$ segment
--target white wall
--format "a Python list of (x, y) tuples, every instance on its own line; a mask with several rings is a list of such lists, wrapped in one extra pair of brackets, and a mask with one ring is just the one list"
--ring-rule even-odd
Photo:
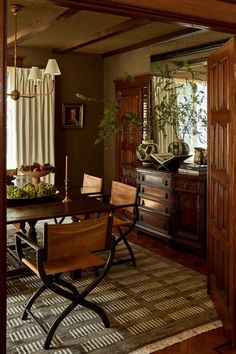
[[(133, 76), (148, 73), (150, 73), (150, 54), (149, 47), (145, 47), (140, 49), (129, 52), (116, 55), (104, 59), (104, 95), (105, 99), (110, 99), (115, 97), (115, 91), (114, 80), (130, 75)], [(115, 145), (104, 149), (104, 168), (105, 188), (105, 192), (109, 193), (110, 189), (111, 180), (115, 178)]]

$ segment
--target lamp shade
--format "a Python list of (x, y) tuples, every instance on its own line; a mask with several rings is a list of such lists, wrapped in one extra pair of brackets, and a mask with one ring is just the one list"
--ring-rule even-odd
[(35, 66), (33, 66), (30, 71), (28, 78), (28, 80), (30, 80), (34, 81), (34, 85), (38, 84), (37, 83), (37, 81), (42, 81), (42, 78), (41, 80), (40, 75), (39, 68)]
[(55, 59), (49, 59), (45, 70), (44, 72), (44, 76), (45, 74), (49, 74), (53, 77), (51, 78), (54, 79), (54, 76), (57, 75), (61, 75), (61, 73), (57, 63)]

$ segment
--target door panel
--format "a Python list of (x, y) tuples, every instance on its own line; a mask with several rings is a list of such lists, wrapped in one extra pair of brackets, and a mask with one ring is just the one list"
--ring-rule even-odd
[[(117, 169), (117, 179), (120, 180), (121, 168), (122, 164), (128, 164), (137, 161), (136, 152), (136, 146), (141, 143), (141, 138), (140, 134), (135, 131), (131, 124), (129, 130), (120, 134), (117, 140), (117, 165), (116, 163)], [(137, 114), (141, 113), (141, 101), (140, 88), (135, 87), (133, 88), (125, 88), (120, 91), (121, 96), (120, 99), (120, 109), (121, 115), (127, 112), (131, 112)]]
[[(141, 75), (125, 80), (116, 80), (115, 83), (116, 92), (116, 96), (120, 95), (120, 113), (121, 115), (127, 112), (131, 112), (135, 114), (143, 116), (143, 105), (145, 92), (148, 96), (150, 92), (150, 83), (151, 77), (148, 75)], [(134, 126), (130, 125), (129, 131), (124, 132), (117, 137), (116, 148), (116, 179), (121, 180), (122, 165), (126, 164), (130, 164), (137, 163), (136, 150), (137, 145), (141, 144), (142, 136), (142, 132), (138, 131)]]
[(235, 179), (236, 165), (236, 133), (235, 88), (235, 38), (233, 38), (210, 56), (208, 63), (209, 98), (208, 103), (208, 153), (209, 157), (208, 178), (208, 290), (211, 295), (232, 343), (234, 346), (236, 339), (236, 271), (236, 219), (235, 215), (236, 205), (236, 183)]

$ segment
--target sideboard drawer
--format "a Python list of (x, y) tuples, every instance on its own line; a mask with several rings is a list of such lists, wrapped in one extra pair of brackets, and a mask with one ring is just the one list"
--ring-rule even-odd
[(155, 213), (150, 213), (150, 211), (145, 210), (140, 207), (139, 210), (139, 220), (142, 224), (143, 223), (150, 225), (155, 228), (157, 228), (168, 234), (169, 232), (169, 218)]
[(142, 194), (146, 194), (162, 199), (166, 200), (170, 200), (171, 198), (171, 192), (169, 189), (152, 187), (147, 185), (141, 184), (140, 189), (140, 193)]
[(148, 173), (141, 170), (137, 169), (137, 174), (139, 183), (140, 183), (144, 182), (152, 185), (161, 187), (162, 186), (170, 186), (171, 184), (171, 174), (167, 173), (160, 172), (156, 173)]
[(198, 176), (197, 178), (193, 176), (188, 176), (187, 178), (184, 176), (177, 176), (174, 183), (175, 185), (175, 190), (182, 190), (186, 192), (196, 193), (203, 194), (205, 193), (205, 178), (202, 178)]
[(152, 200), (145, 198), (141, 197), (140, 200), (140, 206), (153, 209), (156, 210), (161, 213), (165, 214), (169, 214), (170, 212), (170, 207), (168, 203), (163, 203), (158, 201)]

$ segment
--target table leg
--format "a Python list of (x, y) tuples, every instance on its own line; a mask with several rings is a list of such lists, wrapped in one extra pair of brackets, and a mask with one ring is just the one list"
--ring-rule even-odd
[(37, 220), (30, 220), (32, 221), (27, 221), (30, 227), (28, 232), (27, 237), (29, 237), (29, 239), (36, 243), (37, 243), (37, 233), (35, 227), (35, 226), (37, 222)]

